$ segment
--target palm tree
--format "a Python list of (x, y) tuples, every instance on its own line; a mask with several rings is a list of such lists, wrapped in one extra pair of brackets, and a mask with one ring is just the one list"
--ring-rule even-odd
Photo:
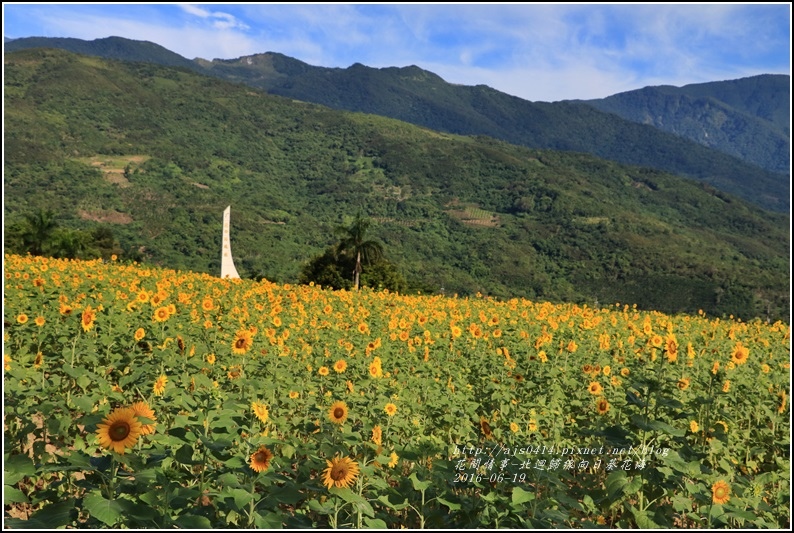
[(379, 260), (383, 255), (383, 247), (379, 242), (365, 239), (366, 232), (371, 224), (369, 220), (363, 219), (360, 211), (356, 216), (351, 226), (347, 227), (343, 226), (337, 227), (337, 232), (342, 237), (337, 246), (337, 253), (342, 254), (348, 253), (355, 256), (354, 281), (355, 289), (359, 290), (359, 281), (362, 270), (362, 260), (368, 263)]
[(40, 209), (37, 212), (26, 214), (25, 217), (26, 224), (22, 234), (22, 240), (28, 251), (33, 255), (39, 256), (43, 255), (51, 242), (54, 230), (58, 227), (53, 211)]

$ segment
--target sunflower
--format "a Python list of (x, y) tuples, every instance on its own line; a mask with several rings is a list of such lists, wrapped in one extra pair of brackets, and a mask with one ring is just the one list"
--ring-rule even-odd
[(399, 457), (393, 450), (390, 455), (390, 463), (389, 461), (388, 466), (389, 468), (393, 468), (398, 465)]
[(318, 374), (322, 376), (326, 376), (329, 374), (329, 370), (328, 367), (324, 366), (321, 366), (318, 370)]
[(379, 357), (375, 357), (373, 361), (369, 366), (369, 372), (371, 376), (375, 378), (379, 378), (383, 376), (383, 374), (381, 365), (381, 361)]
[(345, 403), (341, 401), (335, 401), (331, 406), (328, 412), (329, 419), (334, 423), (341, 425), (345, 422), (348, 416), (348, 409)]
[(212, 310), (214, 306), (213, 302), (211, 298), (207, 297), (202, 302), (202, 309), (205, 311), (210, 311)]
[(347, 363), (344, 359), (340, 359), (334, 364), (333, 368), (335, 372), (340, 373), (344, 372), (345, 371), (347, 367)]
[(382, 430), (380, 426), (376, 425), (372, 430), (372, 440), (376, 445), (381, 446), (382, 444)]
[(125, 454), (125, 448), (132, 448), (142, 433), (142, 424), (137, 418), (134, 410), (130, 408), (117, 408), (106, 417), (102, 423), (98, 424), (96, 433), (99, 439), (100, 445), (104, 448), (115, 451), (120, 454)]
[(397, 411), (397, 407), (395, 404), (391, 403), (387, 403), (384, 409), (388, 416), (393, 416), (395, 415)]
[(231, 367), (230, 367), (227, 373), (227, 375), (228, 379), (233, 380), (239, 378), (242, 374), (242, 369), (239, 365), (235, 365)]
[(346, 386), (348, 393), (352, 394), (355, 390), (353, 382), (348, 380), (346, 383)]
[(40, 316), (39, 316), (35, 319), (35, 323), (38, 327), (42, 327), (46, 322), (46, 320), (44, 317)]
[(73, 309), (71, 306), (64, 304), (66, 303), (61, 302), (59, 309), (60, 314), (67, 316), (71, 315)]
[(537, 424), (536, 420), (532, 419), (531, 418), (528, 424), (528, 430), (531, 432), (535, 432), (537, 429)]
[(323, 484), (329, 489), (333, 487), (342, 488), (348, 488), (358, 476), (360, 472), (358, 464), (348, 457), (334, 457), (332, 461), (326, 460), (327, 466), (323, 473)]
[(738, 343), (735, 348), (732, 355), (732, 360), (735, 364), (740, 365), (746, 363), (748, 359), (749, 353), (749, 349), (745, 347), (740, 343)]
[(566, 348), (568, 352), (573, 353), (577, 352), (578, 346), (574, 340), (571, 340), (568, 344)]
[(509, 427), (510, 427), (511, 432), (515, 433), (519, 432), (520, 428), (519, 427), (515, 422), (511, 422)]
[(300, 394), (296, 391), (290, 391), (289, 394), (289, 398), (291, 399), (295, 399), (299, 398)]
[[(156, 418), (154, 412), (144, 400), (133, 404), (131, 408), (134, 412), (136, 417), (141, 417), (149, 419), (155, 422)], [(141, 429), (141, 435), (153, 434), (155, 432), (156, 422), (151, 424), (142, 424)]]
[(650, 339), (650, 343), (653, 347), (658, 348), (662, 347), (664, 340), (660, 335), (656, 334), (653, 334)]
[(611, 368), (609, 365), (605, 365), (602, 371), (605, 376), (609, 376), (611, 373)]
[(166, 385), (168, 381), (167, 375), (162, 375), (157, 378), (153, 387), (153, 391), (155, 395), (159, 396), (163, 394), (165, 390)]
[(726, 393), (729, 392), (730, 388), (730, 380), (726, 380), (723, 385), (722, 390), (722, 392)]
[(621, 376), (626, 377), (630, 374), (630, 370), (629, 369), (624, 367), (625, 368), (622, 368), (620, 372)]
[(216, 361), (216, 356), (213, 354), (211, 353), (206, 356), (207, 363), (211, 365), (214, 365)]
[(602, 393), (603, 391), (602, 387), (599, 382), (591, 382), (588, 388), (589, 392), (594, 395), (598, 395)]
[(81, 316), (81, 323), (82, 329), (86, 332), (90, 330), (93, 326), (95, 318), (95, 313), (89, 304), (84, 310)]
[(232, 351), (234, 354), (243, 355), (251, 348), (252, 344), (252, 336), (249, 330), (240, 329), (236, 334), (234, 339), (232, 343)]
[(154, 312), (153, 316), (153, 320), (157, 322), (165, 322), (170, 316), (170, 312), (168, 307), (158, 307)]
[(604, 398), (599, 398), (596, 403), (596, 408), (599, 415), (605, 415), (610, 409), (610, 405), (608, 401)]
[(456, 338), (461, 336), (462, 332), (462, 330), (457, 326), (452, 326), (451, 328), (451, 332), (452, 336)]
[(770, 372), (771, 368), (767, 364), (763, 364), (761, 367), (761, 371), (766, 374)]
[(33, 363), (34, 368), (40, 368), (43, 362), (43, 352), (39, 351), (36, 356), (34, 360), (34, 365)]
[(253, 411), (255, 415), (262, 423), (267, 423), (269, 416), (268, 408), (266, 405), (256, 402), (252, 402), (251, 406)]
[(712, 374), (716, 375), (718, 373), (720, 365), (718, 360), (713, 363), (712, 371), (711, 369)]
[(730, 487), (727, 482), (723, 480), (719, 480), (712, 485), (712, 497), (713, 503), (719, 504), (723, 504), (728, 502), (730, 498)]
[(369, 328), (367, 324), (362, 322), (358, 324), (358, 329), (359, 333), (363, 334), (367, 334), (369, 332)]
[(253, 470), (259, 473), (263, 472), (267, 470), (274, 455), (266, 446), (260, 446), (258, 450), (251, 455), (250, 461), (250, 465)]
[(787, 396), (785, 391), (781, 390), (778, 394), (778, 396), (780, 399), (780, 404), (777, 409), (777, 412), (781, 414), (785, 411), (787, 403)]
[(689, 387), (690, 383), (690, 379), (686, 378), (682, 378), (678, 381), (677, 385), (680, 391), (681, 390), (685, 390)]
[(689, 423), (690, 431), (693, 433), (697, 433), (699, 430), (699, 426), (697, 422), (693, 420)]

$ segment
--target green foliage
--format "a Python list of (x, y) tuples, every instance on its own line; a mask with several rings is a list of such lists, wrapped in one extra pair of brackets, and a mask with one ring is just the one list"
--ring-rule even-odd
[[(19, 231), (25, 213), (51, 208), (64, 228), (89, 232), (103, 226), (110, 228), (127, 258), (185, 270), (219, 273), (222, 211), (232, 204), (231, 244), (240, 275), (282, 282), (297, 282), (302, 266), (331, 247), (340, 212), (366, 212), (375, 223), (367, 240), (379, 241), (402, 270), (411, 290), (466, 295), (478, 292), (501, 298), (520, 297), (611, 304), (618, 300), (670, 313), (703, 310), (713, 315), (781, 317), (788, 313), (788, 216), (764, 211), (711, 187), (653, 170), (622, 165), (582, 154), (523, 148), (485, 137), (464, 137), (431, 131), (387, 118), (339, 111), (269, 95), (185, 71), (141, 63), (106, 62), (60, 51), (37, 49), (6, 54), (5, 191), (6, 247), (25, 253)], [(352, 279), (353, 266), (338, 270), (339, 279)], [(369, 273), (365, 263), (361, 282)]]

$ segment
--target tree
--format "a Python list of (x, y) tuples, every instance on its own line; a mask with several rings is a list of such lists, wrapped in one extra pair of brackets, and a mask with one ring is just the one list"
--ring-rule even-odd
[(21, 239), (24, 247), (33, 255), (40, 256), (44, 254), (51, 242), (54, 232), (58, 226), (53, 211), (40, 209), (37, 212), (24, 215), (25, 221), (21, 235)]
[(357, 291), (360, 286), (360, 277), (362, 270), (362, 260), (369, 264), (382, 258), (383, 254), (383, 247), (379, 242), (371, 240), (366, 240), (366, 233), (370, 225), (370, 221), (362, 218), (360, 211), (356, 216), (350, 227), (341, 226), (336, 229), (342, 238), (337, 245), (336, 250), (339, 255), (346, 255), (355, 258), (355, 265), (353, 271), (354, 286)]

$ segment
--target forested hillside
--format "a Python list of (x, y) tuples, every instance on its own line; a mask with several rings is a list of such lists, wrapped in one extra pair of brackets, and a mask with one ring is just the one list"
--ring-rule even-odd
[(574, 301), (612, 305), (617, 301), (670, 312), (702, 310), (739, 316), (784, 316), (788, 307), (788, 217), (762, 210), (708, 186), (654, 170), (617, 164), (587, 155), (525, 148), (485, 137), (464, 137), (435, 132), (384, 117), (339, 111), (275, 96), (184, 70), (150, 64), (116, 62), (40, 48), (5, 54), (5, 212), (7, 225), (40, 208), (52, 208), (63, 226), (88, 229), (110, 227), (127, 255), (165, 266), (217, 273), (220, 265), (221, 212), (232, 205), (232, 246), (241, 274), (294, 283), (302, 266), (335, 240), (333, 229), (360, 211), (376, 222), (371, 231), (416, 290)]

